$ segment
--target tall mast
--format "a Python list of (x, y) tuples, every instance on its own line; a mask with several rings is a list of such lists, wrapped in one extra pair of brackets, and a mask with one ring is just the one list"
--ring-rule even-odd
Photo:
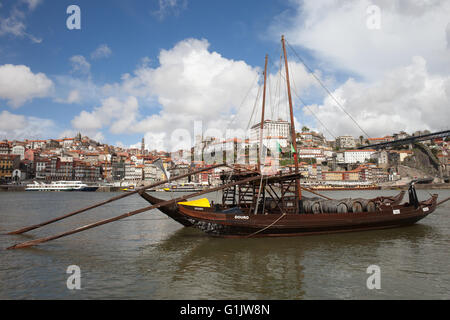
[(263, 93), (262, 106), (262, 111), (260, 127), (259, 140), (259, 152), (258, 165), (258, 169), (261, 173), (262, 171), (261, 167), (262, 167), (263, 146), (263, 131), (264, 123), (265, 105), (266, 87), (267, 69), (268, 55), (266, 54), (265, 58), (264, 79)]
[[(296, 195), (298, 196), (298, 200), (302, 199), (300, 184), (300, 180), (298, 176), (299, 173), (298, 160), (295, 129), (294, 120), (292, 100), (290, 87), (289, 76), (288, 64), (286, 52), (284, 34), (281, 39), (283, 50), (285, 63), (286, 77), (288, 96), (290, 113), (291, 129), (291, 135), (292, 143), (294, 150), (294, 159), (296, 179)], [(299, 212), (300, 210), (302, 208), (299, 208)]]

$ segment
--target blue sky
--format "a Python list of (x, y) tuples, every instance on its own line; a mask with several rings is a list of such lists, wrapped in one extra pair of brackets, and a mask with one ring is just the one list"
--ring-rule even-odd
[[(0, 121), (0, 138), (57, 137), (80, 131), (97, 137), (107, 143), (130, 145), (137, 143), (144, 136), (153, 139), (162, 130), (169, 134), (166, 128), (175, 124), (166, 118), (179, 110), (190, 111), (170, 100), (172, 91), (178, 102), (185, 100), (195, 105), (195, 96), (201, 96), (204, 90), (215, 90), (216, 80), (212, 80), (211, 86), (170, 87), (171, 82), (177, 81), (176, 74), (160, 83), (153, 79), (166, 76), (174, 62), (161, 63), (160, 56), (162, 50), (172, 54), (170, 59), (177, 59), (176, 54), (206, 54), (212, 65), (223, 64), (230, 76), (236, 74), (236, 80), (225, 82), (231, 88), (242, 79), (242, 87), (248, 86), (253, 73), (261, 71), (265, 53), (269, 54), (271, 61), (271, 72), (275, 74), (280, 52), (280, 37), (283, 32), (297, 52), (335, 94), (372, 136), (392, 133), (396, 129), (435, 129), (428, 123), (422, 124), (420, 116), (412, 121), (414, 125), (403, 125), (400, 120), (383, 131), (375, 123), (395, 114), (390, 114), (391, 107), (384, 102), (390, 78), (399, 77), (398, 81), (411, 81), (401, 77), (409, 67), (420, 70), (428, 81), (438, 81), (442, 88), (440, 92), (421, 92), (436, 100), (436, 105), (447, 101), (446, 90), (448, 71), (445, 44), (448, 19), (424, 25), (425, 32), (443, 33), (442, 45), (438, 38), (429, 40), (426, 33), (414, 35), (407, 34), (404, 27), (411, 10), (422, 10), (413, 17), (418, 26), (429, 20), (426, 14), (440, 10), (444, 18), (449, 6), (444, 2), (436, 1), (440, 7), (391, 6), (382, 1), (375, 1), (388, 16), (384, 21), (392, 22), (375, 33), (364, 24), (368, 16), (365, 10), (372, 2), (359, 0), (343, 7), (335, 1), (297, 1), (293, 0), (255, 1), (158, 0), (146, 1), (92, 1), (30, 0), (4, 1), (0, 3), (0, 67), (10, 65), (14, 67), (0, 72), (0, 82), (11, 83), (12, 74), (23, 72), (22, 83), (0, 89)], [(335, 134), (361, 134), (348, 119), (338, 123), (333, 119), (345, 117), (306, 72), (297, 78), (305, 101)], [(77, 4), (81, 10), (81, 30), (70, 30), (66, 28), (67, 6)], [(44, 89), (37, 84), (23, 100), (16, 97), (27, 80), (34, 81), (38, 74), (50, 82)], [(296, 118), (300, 123), (324, 131), (308, 112), (296, 106)], [(392, 44), (392, 50), (382, 49), (382, 45), (392, 43), (392, 33), (401, 41), (402, 55)], [(247, 90), (235, 90), (229, 94), (242, 95), (227, 102), (238, 104)], [(354, 92), (369, 91), (370, 100), (365, 100)], [(346, 25), (349, 20), (363, 22), (355, 27)], [(125, 111), (124, 115), (114, 114), (115, 107)], [(367, 110), (360, 115), (361, 98)], [(115, 123), (131, 114), (130, 119), (120, 124)], [(210, 103), (215, 103), (215, 96), (204, 98)], [(421, 102), (416, 102), (419, 111), (426, 108)], [(299, 62), (290, 51), (291, 63)], [(32, 128), (31, 132), (19, 126), (26, 124)], [(395, 107), (406, 101), (392, 101)], [(417, 49), (421, 43), (430, 50)], [(26, 66), (29, 70), (19, 70), (16, 66)], [(190, 121), (179, 126), (189, 128)], [(420, 88), (427, 88), (426, 83), (419, 83)], [(193, 90), (184, 96), (182, 90)], [(240, 60), (248, 69), (241, 69)], [(217, 110), (223, 110), (223, 106), (217, 105)], [(218, 120), (211, 116), (208, 121)], [(224, 114), (229, 117), (232, 111)], [(379, 112), (372, 112), (379, 107)]]

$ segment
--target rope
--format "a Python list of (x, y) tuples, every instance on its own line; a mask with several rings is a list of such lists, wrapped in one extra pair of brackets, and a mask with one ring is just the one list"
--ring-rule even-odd
[(279, 221), (282, 218), (287, 214), (283, 212), (283, 214), (272, 223), (269, 225), (251, 234), (247, 236), (247, 238), (251, 237), (269, 228)]
[(253, 108), (252, 113), (251, 115), (246, 129), (248, 130), (252, 121), (256, 108), (257, 104), (258, 103), (261, 91), (261, 86), (259, 86), (256, 99), (255, 98), (255, 103)]
[(315, 118), (330, 135), (335, 139), (336, 139), (336, 137), (325, 125), (316, 115), (309, 107), (300, 97), (297, 93), (297, 88), (295, 82), (295, 77), (292, 77), (293, 86), (293, 90), (292, 90), (297, 98), (301, 103), (302, 105), (308, 109)]
[(241, 102), (241, 103), (237, 109), (236, 108), (236, 113), (234, 117), (232, 117), (230, 122), (229, 122), (228, 126), (231, 126), (235, 120), (248, 96), (250, 92), (253, 88), (254, 87), (254, 83), (257, 82), (257, 79), (259, 75), (259, 73), (257, 73), (254, 80), (252, 81), (251, 85), (248, 90), (245, 96)]
[(334, 96), (331, 92), (320, 80), (308, 66), (300, 57), (288, 42), (288, 45), (297, 57), (308, 70), (310, 73), (317, 81), (321, 86), (335, 102), (347, 115), (357, 126), (369, 139), (371, 137), (362, 128), (356, 121), (345, 109)]

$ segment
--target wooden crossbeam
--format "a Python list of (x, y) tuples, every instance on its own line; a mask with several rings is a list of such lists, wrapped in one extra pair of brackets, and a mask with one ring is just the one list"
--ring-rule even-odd
[(260, 179), (259, 175), (239, 181), (235, 182), (225, 185), (205, 190), (188, 195), (183, 196), (175, 199), (169, 200), (153, 205), (136, 210), (128, 212), (118, 216), (93, 223), (84, 226), (65, 232), (55, 235), (47, 237), (16, 244), (12, 246), (7, 248), (7, 250), (31, 247), (39, 244), (84, 231), (93, 228), (112, 222), (120, 220), (143, 212), (161, 207), (162, 206), (170, 205), (183, 200), (194, 197), (220, 190), (229, 187), (249, 182), (255, 180)]
[(90, 206), (85, 208), (74, 211), (67, 214), (44, 222), (34, 225), (22, 228), (8, 233), (10, 235), (17, 234), (21, 234), (41, 227), (50, 224), (67, 218), (75, 215), (92, 209), (114, 201), (130, 196), (144, 190), (183, 178), (195, 174), (210, 170), (216, 168), (229, 165), (223, 164), (218, 164), (210, 167), (197, 170), (165, 180), (143, 187), (137, 189), (131, 192), (124, 193), (121, 195), (113, 197), (109, 199)]

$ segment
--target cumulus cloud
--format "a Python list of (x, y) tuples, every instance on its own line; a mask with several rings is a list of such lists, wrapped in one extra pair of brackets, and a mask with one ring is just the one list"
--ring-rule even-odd
[(91, 53), (91, 59), (99, 59), (109, 57), (112, 53), (111, 49), (105, 44), (102, 44), (95, 50)]
[[(195, 120), (202, 120), (206, 127), (214, 122), (223, 128), (230, 119), (230, 114), (238, 108), (250, 86), (255, 84), (258, 70), (241, 61), (235, 61), (224, 58), (219, 54), (208, 50), (209, 44), (206, 40), (188, 39), (178, 43), (175, 47), (169, 50), (161, 50), (159, 57), (159, 67), (151, 68), (145, 64), (136, 70), (133, 75), (127, 74), (123, 76), (121, 83), (105, 86), (104, 92), (129, 94), (157, 105), (160, 111), (148, 116), (142, 115), (142, 121), (138, 121), (129, 129), (134, 132), (148, 133), (157, 137), (162, 137), (162, 131), (168, 135), (176, 128), (191, 129)], [(251, 113), (251, 107), (246, 110)]]
[[(278, 18), (273, 24), (271, 30), (277, 37), (284, 32), (291, 44), (311, 50), (316, 58), (324, 62), (327, 68), (345, 70), (361, 76), (368, 80), (374, 80), (382, 78), (384, 73), (404, 64), (414, 56), (421, 56), (427, 61), (430, 71), (445, 74), (450, 73), (450, 55), (448, 49), (448, 27), (450, 12), (450, 2), (445, 0), (415, 1), (391, 0), (371, 0), (323, 1), (302, 1), (298, 0), (293, 2), (296, 13), (292, 17), (285, 17), (283, 24)], [(367, 27), (367, 21), (371, 18), (366, 9), (375, 4), (380, 10), (380, 29), (371, 29)]]
[(101, 89), (92, 79), (91, 77), (79, 77), (74, 74), (72, 75), (57, 75), (52, 77), (56, 87), (59, 89), (54, 92), (55, 95), (54, 100), (61, 103), (82, 103), (88, 105), (92, 105), (97, 103), (106, 96), (102, 94)]
[(111, 97), (103, 100), (101, 106), (94, 108), (94, 110), (90, 112), (84, 110), (72, 120), (72, 126), (76, 129), (83, 130), (91, 132), (102, 128), (108, 126), (111, 133), (116, 134), (124, 133), (130, 130), (133, 123), (135, 122), (138, 108), (138, 102), (136, 98), (132, 96), (130, 96), (123, 101), (115, 97)]
[[(140, 100), (140, 109), (133, 114), (134, 121), (128, 130), (133, 133), (144, 133), (150, 149), (154, 148), (172, 151), (177, 134), (181, 134), (189, 140), (186, 144), (192, 144), (194, 137), (193, 126), (196, 121), (201, 121), (200, 133), (208, 135), (208, 129), (217, 129), (223, 138), (227, 137), (227, 130), (235, 132), (246, 132), (249, 126), (260, 121), (262, 68), (249, 66), (246, 62), (228, 59), (215, 52), (209, 50), (208, 40), (187, 39), (177, 43), (172, 49), (160, 51), (159, 66), (153, 68), (145, 63), (141, 65), (131, 74), (124, 74), (120, 83), (109, 84), (103, 87), (103, 94), (121, 96), (132, 95)], [(287, 99), (284, 84), (284, 72), (281, 78), (276, 67), (269, 75), (266, 108), (266, 118), (277, 118), (288, 119)], [(303, 94), (317, 84), (302, 64), (290, 62), (293, 86), (298, 94)], [(256, 108), (251, 121), (252, 111)], [(260, 61), (264, 62), (263, 54)]]
[[(417, 130), (425, 130), (435, 131), (448, 128), (450, 116), (450, 77), (432, 74), (427, 70), (427, 63), (423, 57), (414, 57), (409, 65), (397, 68), (389, 72), (381, 79), (373, 83), (364, 83), (350, 79), (332, 93), (344, 107), (370, 136), (375, 137), (394, 133), (403, 130), (411, 133)], [(332, 99), (329, 97), (324, 100), (323, 104), (309, 106), (320, 119), (335, 132), (357, 136), (363, 135), (356, 125), (347, 117)]]
[(56, 125), (52, 120), (48, 119), (27, 116), (10, 113), (10, 112), (5, 110), (0, 113), (0, 137), (11, 139), (39, 139), (53, 137), (56, 130)]
[(44, 97), (49, 95), (53, 87), (53, 83), (45, 74), (41, 73), (34, 74), (30, 69), (30, 68), (24, 65), (17, 65), (7, 64), (0, 66), (0, 98), (8, 100), (8, 104), (13, 107), (18, 107), (31, 100), (34, 98)]
[(75, 89), (74, 89), (70, 91), (66, 98), (55, 98), (54, 101), (61, 103), (71, 104), (80, 102), (81, 98), (79, 90)]
[[(274, 21), (271, 27), (271, 33), (278, 36), (284, 33), (290, 44), (301, 50), (307, 49), (321, 68), (332, 74), (336, 71), (353, 76), (327, 87), (332, 88), (333, 94), (364, 130), (371, 136), (382, 136), (403, 130), (410, 132), (423, 129), (436, 130), (446, 127), (450, 115), (449, 111), (450, 37), (450, 2), (442, 0), (418, 1), (386, 0), (306, 1), (295, 0), (291, 3), (295, 9), (294, 14), (285, 12)], [(351, 134), (357, 136), (364, 134), (337, 105), (332, 98), (326, 95), (324, 99), (316, 99), (316, 104), (308, 106), (328, 128), (337, 135)], [(377, 10), (367, 10), (373, 6), (379, 7), (379, 28), (368, 28), (368, 21)], [(311, 115), (307, 108), (304, 113)]]
[(79, 102), (80, 98), (80, 94), (78, 90), (72, 90), (69, 94), (67, 98), (66, 102), (70, 104), (72, 103)]

